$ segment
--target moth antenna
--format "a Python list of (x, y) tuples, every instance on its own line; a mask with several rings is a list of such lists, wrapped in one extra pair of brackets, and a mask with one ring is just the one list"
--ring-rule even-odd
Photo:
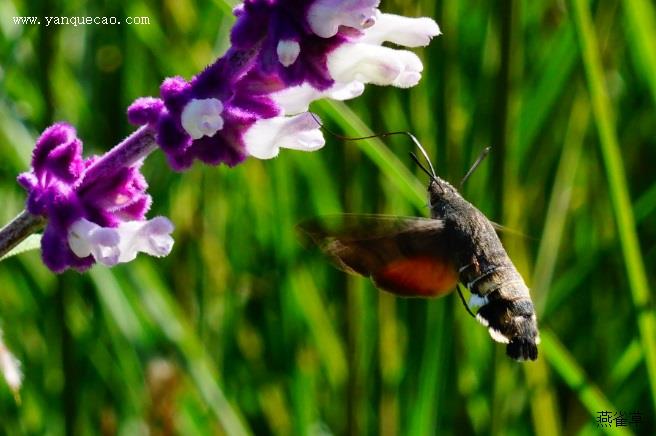
[(472, 317), (476, 318), (476, 317), (472, 312), (469, 307), (462, 293), (460, 284), (459, 283), (456, 287), (456, 289), (461, 300), (466, 310)]
[(403, 132), (408, 135), (415, 144), (419, 150), (420, 150), (428, 165), (431, 171), (431, 177), (434, 181), (437, 177), (437, 175), (427, 153), (415, 136), (408, 132)]
[(481, 152), (472, 166), (465, 175), (461, 181), (459, 187), (462, 188), (462, 187), (466, 181), (477, 168), (490, 152), (491, 148), (490, 146), (489, 146), (484, 149)]
[(422, 170), (428, 175), (431, 180), (436, 181), (434, 176), (420, 161), (416, 154), (412, 152), (409, 153), (412, 159), (419, 167)]
[(380, 133), (361, 137), (348, 137), (332, 131), (324, 126), (319, 118), (315, 114), (308, 112), (314, 119), (320, 127), (320, 128), (338, 139), (346, 141), (353, 141), (377, 138), (382, 138), (395, 135), (405, 135), (409, 137), (421, 152), (427, 163), (430, 169), (429, 173), (412, 152), (411, 155), (414, 155), (413, 159), (429, 176), (434, 181), (437, 177), (436, 173), (427, 153), (415, 136), (407, 131), (397, 131)]

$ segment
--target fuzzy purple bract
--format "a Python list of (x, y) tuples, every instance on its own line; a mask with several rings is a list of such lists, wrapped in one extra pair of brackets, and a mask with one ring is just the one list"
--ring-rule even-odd
[(93, 222), (102, 227), (116, 227), (124, 221), (143, 220), (151, 202), (151, 197), (146, 193), (147, 183), (139, 170), (140, 164), (118, 169), (112, 174), (105, 174), (101, 177), (95, 176), (93, 183), (85, 183), (85, 178), (94, 176), (92, 168), (97, 157), (82, 159), (82, 142), (77, 138), (75, 128), (65, 123), (56, 123), (45, 130), (38, 139), (32, 155), (32, 170), (18, 175), (18, 181), (28, 192), (27, 209), (31, 214), (45, 216), (48, 220), (41, 242), (43, 262), (53, 271), (60, 272), (70, 267), (83, 272), (95, 262), (93, 256), (77, 257), (68, 245), (69, 229), (74, 223), (83, 218)]

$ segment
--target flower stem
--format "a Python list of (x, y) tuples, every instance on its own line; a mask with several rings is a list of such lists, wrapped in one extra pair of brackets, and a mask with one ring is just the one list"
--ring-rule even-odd
[(0, 231), (0, 258), (10, 251), (13, 248), (30, 235), (42, 229), (46, 223), (46, 219), (41, 216), (31, 214), (26, 210), (24, 210), (4, 227)]
[(132, 166), (154, 151), (157, 147), (155, 140), (155, 130), (147, 125), (141, 127), (105, 154), (86, 170), (82, 182), (83, 185), (89, 185), (100, 177), (107, 177), (115, 173), (118, 169)]

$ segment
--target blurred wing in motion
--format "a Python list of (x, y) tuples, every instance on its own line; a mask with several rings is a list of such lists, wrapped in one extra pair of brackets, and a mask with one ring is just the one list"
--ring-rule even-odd
[(432, 219), (375, 215), (344, 214), (313, 218), (300, 224), (299, 228), (306, 234), (326, 253), (332, 258), (337, 267), (345, 271), (371, 277), (377, 287), (400, 296), (411, 297), (434, 297), (441, 296), (453, 290), (458, 280), (458, 273), (450, 257), (444, 235), (443, 221)]

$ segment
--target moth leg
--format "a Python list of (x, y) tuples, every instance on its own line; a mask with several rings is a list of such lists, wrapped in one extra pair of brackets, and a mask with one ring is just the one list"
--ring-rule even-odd
[(456, 289), (461, 300), (466, 310), (472, 317), (476, 318), (476, 316), (471, 310), (464, 297), (462, 293), (461, 288), (462, 285), (459, 282), (456, 286)]

